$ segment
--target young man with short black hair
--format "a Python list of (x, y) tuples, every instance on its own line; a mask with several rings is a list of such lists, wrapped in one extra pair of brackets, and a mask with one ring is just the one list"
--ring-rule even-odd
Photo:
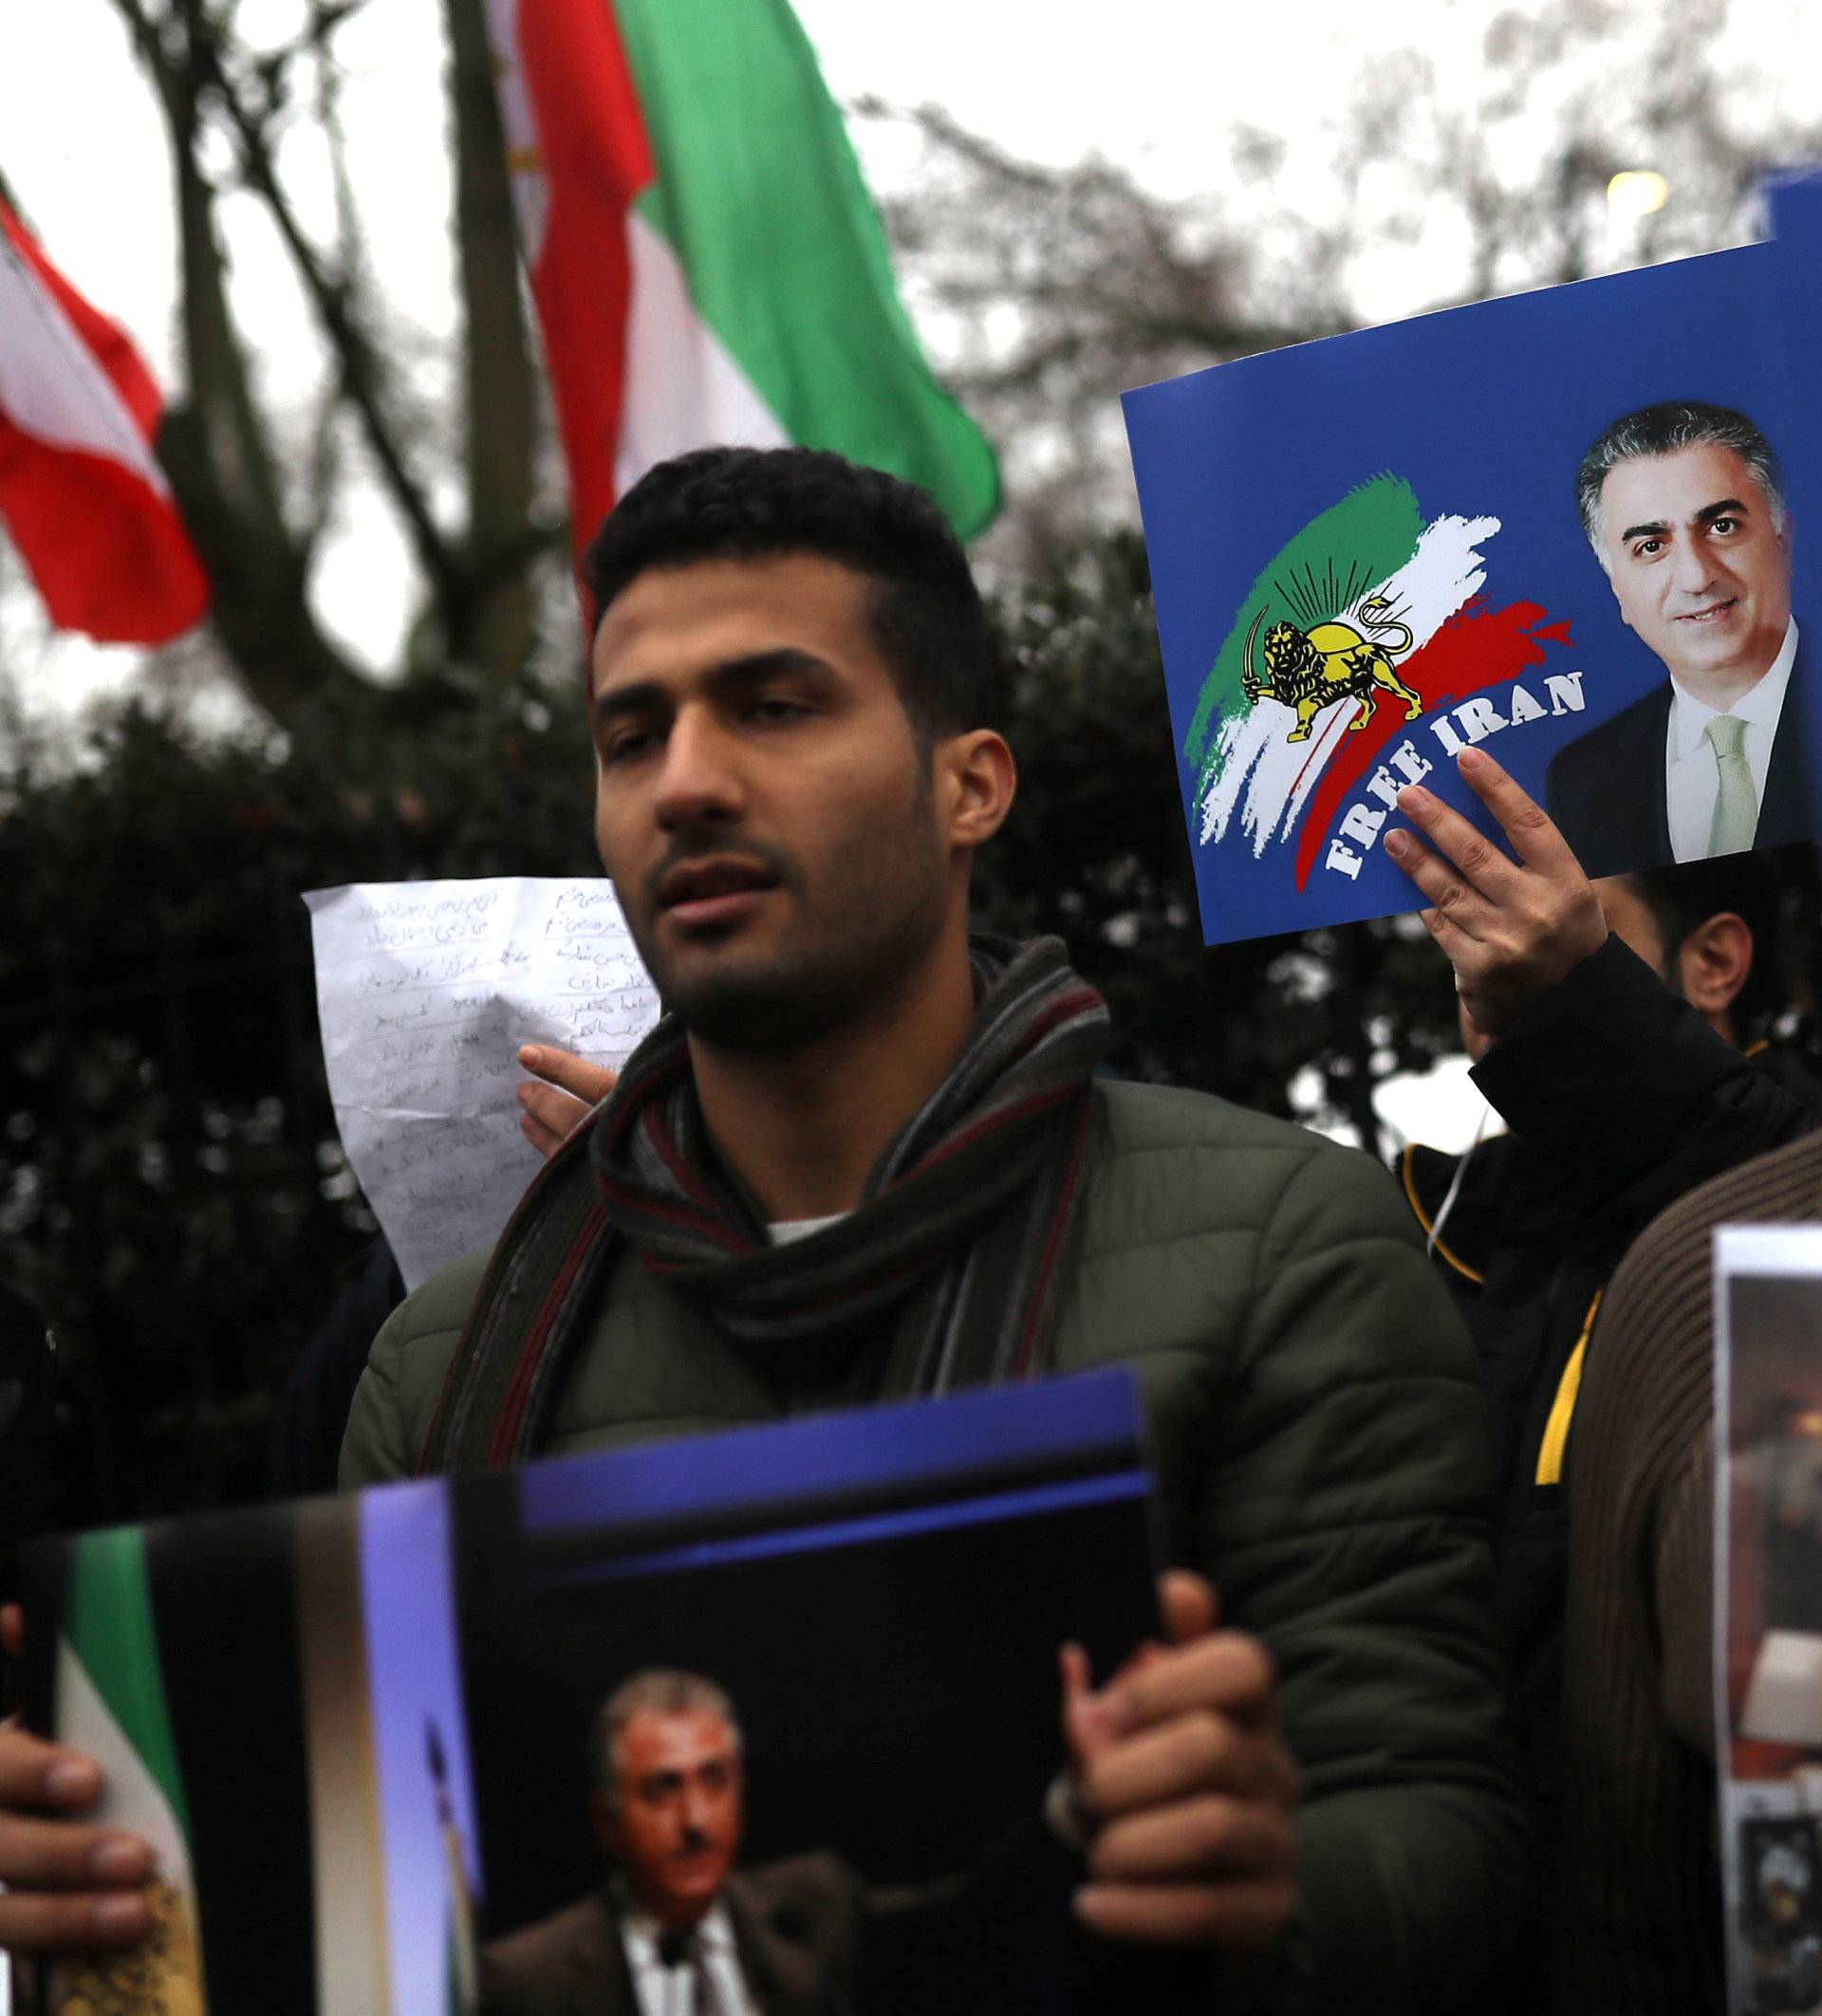
[[(1526, 1824), (1500, 1737), (1501, 1673), (1490, 1600), (1485, 1422), (1470, 1352), (1384, 1173), (1353, 1151), (1201, 1095), (1096, 1078), (1106, 1012), (1052, 939), (1021, 946), (969, 938), (969, 865), (1011, 806), (1014, 760), (986, 713), (991, 645), (965, 559), (929, 499), (891, 479), (808, 451), (713, 450), (660, 466), (627, 493), (589, 555), (600, 615), (592, 654), (599, 850), (670, 1014), (629, 1062), (610, 1100), (554, 1155), (493, 1253), (446, 1270), (406, 1302), (377, 1341), (343, 1449), (345, 1485), (1127, 1362), (1145, 1390), (1172, 1560), (1163, 1597), (1170, 1642), (1099, 1689), (1066, 1660), (1062, 1715), (1092, 1838), (1077, 1914), (1107, 1937), (1199, 1947), (1221, 2011), (1488, 2007), (1527, 1885)], [(45, 1760), (0, 1749), (0, 1803)], [(0, 1898), (0, 1933), (28, 1936), (36, 1897)]]

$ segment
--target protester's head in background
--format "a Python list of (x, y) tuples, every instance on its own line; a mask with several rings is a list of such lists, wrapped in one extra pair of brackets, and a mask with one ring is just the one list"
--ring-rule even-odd
[(590, 1808), (596, 1833), (635, 1901), (666, 1929), (691, 1927), (712, 1908), (737, 1861), (744, 1826), (743, 1738), (735, 1710), (725, 1691), (700, 1675), (671, 1669), (648, 1669), (625, 1680), (598, 1710), (592, 1732)]
[(1576, 496), (1584, 529), (1611, 584), (1623, 618), (1685, 689), (1718, 706), (1769, 670), (1782, 646), (1791, 618), (1791, 529), (1779, 460), (1764, 434), (1744, 414), (1708, 402), (1682, 399), (1648, 406), (1616, 420), (1591, 444), (1576, 473)]
[[(1774, 857), (1762, 852), (1730, 855), (1594, 880), (1608, 928), (1681, 998), (1688, 1001), (1723, 1038), (1742, 1047), (1754, 1040), (1785, 1006), (1779, 946), (1780, 879)], [(1478, 1063), (1492, 1042), (1460, 1013), (1463, 1046)]]
[(959, 545), (934, 502), (919, 489), (826, 453), (714, 448), (657, 467), (624, 496), (589, 548), (586, 574), (601, 612), (592, 655), (599, 849), (641, 953), (669, 1005), (695, 1039), (731, 1052), (787, 1050), (837, 1031), (885, 1026), (965, 968), (968, 883), (974, 849), (996, 831), (1011, 805), (1016, 774), (1005, 741), (987, 725), (995, 660), (980, 601)]
[[(1668, 866), (1611, 880), (1628, 886), (1654, 924), (1662, 956), (1656, 969), (1674, 991), (1690, 1002), (1723, 1037), (1743, 1048), (1759, 1037), (1787, 1005), (1780, 940), (1780, 878), (1775, 857), (1761, 851)], [(1597, 884), (1607, 906), (1608, 882)]]

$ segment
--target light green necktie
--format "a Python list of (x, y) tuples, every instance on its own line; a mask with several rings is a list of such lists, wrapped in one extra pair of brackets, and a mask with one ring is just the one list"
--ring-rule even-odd
[(1706, 854), (1711, 857), (1751, 849), (1754, 842), (1759, 810), (1749, 766), (1742, 749), (1745, 722), (1725, 713), (1709, 720), (1703, 732), (1716, 752), (1719, 786)]

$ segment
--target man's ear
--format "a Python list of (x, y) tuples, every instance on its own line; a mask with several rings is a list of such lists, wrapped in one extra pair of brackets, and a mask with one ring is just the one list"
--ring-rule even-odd
[(1731, 1009), (1751, 971), (1755, 949), (1751, 929), (1738, 915), (1725, 911), (1707, 917), (1686, 935), (1677, 952), (1677, 963), (1683, 994), (1702, 1015), (1732, 1040)]
[(1016, 762), (1005, 739), (995, 731), (982, 729), (968, 731), (939, 744), (933, 752), (938, 804), (948, 843), (954, 848), (973, 850), (995, 836), (1009, 813), (1016, 792)]
[(611, 1803), (606, 1793), (597, 1785), (588, 1792), (588, 1812), (593, 1832), (600, 1846), (611, 1858), (618, 1859), (620, 1844)]

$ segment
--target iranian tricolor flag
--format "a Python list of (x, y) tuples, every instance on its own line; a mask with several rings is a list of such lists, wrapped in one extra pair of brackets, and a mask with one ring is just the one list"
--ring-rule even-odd
[(619, 494), (657, 460), (716, 442), (827, 447), (927, 486), (965, 538), (989, 523), (999, 501), (996, 464), (980, 432), (933, 378), (895, 290), (884, 235), (809, 43), (784, 0), (487, 0), (519, 220), (569, 467), (573, 535), (580, 552)]
[(163, 409), (160, 393), (127, 335), (83, 298), (54, 268), (10, 209), (0, 200), (0, 513), (57, 624), (106, 641), (161, 644), (195, 624), (209, 605), (209, 583), (151, 448)]
[(155, 2007), (174, 2016), (202, 2016), (206, 2009), (188, 1819), (153, 1616), (143, 1530), (131, 1528), (84, 1535), (74, 1543), (56, 1665), (55, 1721), (58, 1741), (93, 1757), (102, 1770), (103, 1799), (86, 1819), (139, 1836), (150, 1843), (158, 1858), (158, 1875), (151, 1887), (155, 1930), (143, 1945), (125, 1955), (102, 1953), (71, 1959), (61, 1970), (54, 2007)]

